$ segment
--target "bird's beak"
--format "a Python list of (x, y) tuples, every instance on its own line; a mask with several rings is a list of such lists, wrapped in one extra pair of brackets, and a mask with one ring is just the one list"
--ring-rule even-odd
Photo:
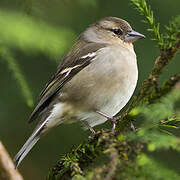
[(144, 35), (137, 32), (133, 30), (129, 32), (125, 35), (124, 40), (126, 42), (132, 43), (139, 39), (144, 38), (146, 37)]

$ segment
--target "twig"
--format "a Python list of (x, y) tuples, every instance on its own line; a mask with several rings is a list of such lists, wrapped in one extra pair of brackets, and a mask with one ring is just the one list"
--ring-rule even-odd
[(23, 180), (23, 178), (18, 171), (17, 169), (16, 171), (14, 164), (5, 148), (0, 140), (0, 180)]
[(143, 83), (143, 84), (140, 89), (136, 98), (134, 99), (129, 107), (127, 112), (128, 112), (139, 103), (141, 102), (141, 101), (146, 95), (151, 94), (151, 93), (153, 89), (153, 85), (156, 84), (156, 83), (161, 73), (164, 68), (173, 58), (180, 49), (180, 33), (179, 35), (178, 33), (177, 38), (179, 38), (179, 39), (176, 44), (175, 44), (173, 48), (166, 50), (161, 51), (161, 55), (160, 56), (156, 58), (152, 72), (149, 76)]

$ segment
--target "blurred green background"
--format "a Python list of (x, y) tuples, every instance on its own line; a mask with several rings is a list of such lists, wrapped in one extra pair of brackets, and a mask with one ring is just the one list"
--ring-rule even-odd
[[(50, 78), (56, 70), (58, 64), (63, 56), (68, 50), (81, 32), (90, 24), (106, 16), (114, 16), (122, 18), (128, 21), (135, 30), (146, 35), (146, 39), (135, 43), (135, 48), (138, 59), (139, 71), (139, 77), (138, 88), (150, 72), (152, 68), (154, 59), (158, 56), (159, 52), (155, 42), (151, 41), (152, 36), (147, 30), (147, 25), (142, 22), (143, 17), (141, 17), (128, 0), (48, 0), (0, 0), (0, 80), (1, 84), (0, 91), (0, 139), (4, 144), (12, 157), (16, 154), (19, 149), (30, 135), (35, 124), (30, 125), (26, 122), (34, 107), (28, 107), (32, 104), (31, 97), (35, 103), (38, 95), (45, 84)], [(49, 168), (53, 166), (61, 155), (88, 138), (89, 132), (84, 132), (78, 124), (72, 125), (62, 125), (54, 129), (48, 135), (41, 139), (25, 159), (19, 168), (25, 179), (25, 180), (38, 179), (44, 179), (47, 174)], [(160, 24), (161, 33), (165, 31), (164, 26), (174, 17), (180, 13), (180, 0), (152, 0), (147, 2), (151, 5), (156, 19)], [(161, 81), (180, 71), (179, 54), (164, 71)], [(16, 79), (20, 78), (23, 87), (26, 86), (19, 75), (14, 76), (13, 68), (19, 67), (23, 74), (28, 87), (24, 88), (24, 93)], [(14, 65), (14, 60), (18, 63)], [(106, 123), (107, 128), (109, 123)], [(6, 58), (8, 54), (9, 58)], [(30, 92), (28, 91), (29, 86)]]

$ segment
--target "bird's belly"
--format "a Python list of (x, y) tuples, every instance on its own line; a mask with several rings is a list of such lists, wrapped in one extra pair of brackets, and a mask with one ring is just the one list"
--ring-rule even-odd
[[(85, 110), (79, 112), (78, 119), (88, 121), (89, 125), (93, 126), (92, 127), (105, 122), (107, 119), (97, 113), (96, 114), (96, 110), (100, 111), (108, 115), (109, 116), (113, 116), (115, 115), (127, 104), (131, 97), (135, 89), (136, 84), (137, 80), (134, 79), (134, 83), (133, 81), (132, 84), (128, 83), (126, 83), (126, 87), (122, 88), (122, 87), (117, 85), (117, 87), (111, 92), (110, 93), (111, 89), (110, 87), (109, 91), (103, 92), (103, 88), (102, 91), (102, 93), (98, 92), (99, 88), (97, 91), (92, 92), (93, 96), (89, 96), (88, 100), (83, 103), (90, 104), (89, 107), (93, 106), (94, 107), (90, 110), (84, 111)], [(89, 102), (89, 99), (90, 100), (92, 101)]]

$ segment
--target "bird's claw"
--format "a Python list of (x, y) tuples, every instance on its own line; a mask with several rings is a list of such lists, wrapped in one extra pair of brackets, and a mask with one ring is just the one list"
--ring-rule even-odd
[(131, 121), (130, 125), (130, 129), (131, 128), (133, 132), (136, 132), (136, 129), (133, 123)]

